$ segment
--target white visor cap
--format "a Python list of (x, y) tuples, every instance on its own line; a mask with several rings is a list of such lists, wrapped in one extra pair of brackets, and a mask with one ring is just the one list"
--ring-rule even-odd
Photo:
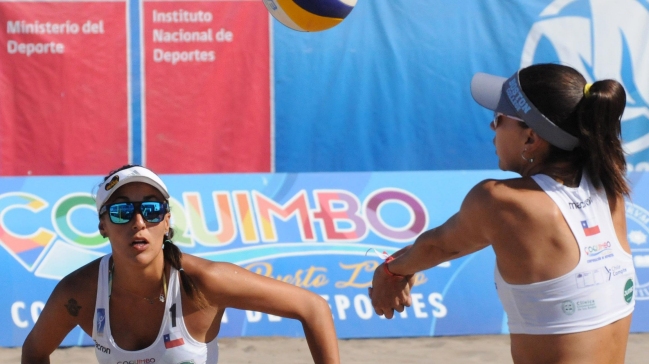
[(98, 212), (105, 203), (118, 188), (126, 184), (134, 182), (140, 182), (148, 184), (156, 188), (161, 192), (165, 199), (169, 199), (170, 196), (166, 186), (162, 180), (154, 172), (144, 167), (138, 166), (134, 166), (129, 168), (116, 172), (108, 177), (105, 181), (101, 183), (98, 187), (97, 193), (95, 197), (96, 203), (96, 207)]

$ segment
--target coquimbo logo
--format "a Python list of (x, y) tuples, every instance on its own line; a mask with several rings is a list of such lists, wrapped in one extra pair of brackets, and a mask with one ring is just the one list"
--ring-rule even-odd
[(125, 361), (118, 361), (117, 364), (151, 364), (156, 362), (155, 358), (148, 358), (144, 359), (137, 359)]

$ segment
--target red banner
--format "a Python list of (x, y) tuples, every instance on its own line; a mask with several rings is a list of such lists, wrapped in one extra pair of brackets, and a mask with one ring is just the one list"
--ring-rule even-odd
[(258, 1), (144, 1), (143, 20), (144, 55), (146, 148), (145, 163), (159, 173), (250, 172), (270, 172), (271, 165), (269, 17), (266, 8)]
[(0, 175), (57, 175), (104, 174), (109, 167), (126, 163), (128, 159), (128, 133), (126, 3), (122, 1), (108, 2), (0, 2), (0, 43), (4, 48), (0, 53)]

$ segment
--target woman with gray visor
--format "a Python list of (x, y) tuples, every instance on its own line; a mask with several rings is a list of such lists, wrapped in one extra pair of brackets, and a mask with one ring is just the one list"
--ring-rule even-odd
[(421, 234), (414, 243), (389, 257), (375, 272), (370, 294), (376, 313), (389, 318), (411, 304), (410, 291), (415, 273), (477, 251), (491, 245), (496, 253), (495, 283), (498, 294), (508, 317), (513, 361), (519, 363), (623, 363), (634, 304), (635, 272), (627, 239), (624, 198), (630, 194), (630, 188), (625, 178), (626, 164), (620, 138), (622, 116), (626, 102), (626, 94), (621, 84), (613, 80), (604, 80), (589, 84), (581, 74), (570, 67), (553, 64), (539, 64), (522, 69), (508, 79), (485, 74), (475, 74), (471, 86), (472, 95), (479, 104), (495, 113), (491, 126), (495, 133), (494, 143), (501, 170), (517, 172), (521, 177), (504, 180), (485, 180), (475, 185), (465, 198), (458, 212), (441, 225)]

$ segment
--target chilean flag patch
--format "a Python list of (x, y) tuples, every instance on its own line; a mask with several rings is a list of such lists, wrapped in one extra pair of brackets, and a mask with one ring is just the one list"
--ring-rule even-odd
[(586, 220), (582, 221), (581, 220), (581, 224), (584, 232), (586, 236), (590, 236), (595, 235), (600, 233), (600, 230), (598, 225), (590, 226)]
[(183, 345), (184, 345), (184, 341), (182, 337), (177, 337), (180, 335), (175, 334), (171, 333), (173, 334), (167, 334), (163, 336), (164, 340), (165, 348), (168, 349)]

